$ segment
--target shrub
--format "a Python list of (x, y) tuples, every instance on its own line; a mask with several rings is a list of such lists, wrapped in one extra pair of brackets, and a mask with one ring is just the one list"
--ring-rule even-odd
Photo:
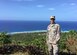
[(1, 34), (0, 32), (0, 41), (2, 45), (11, 43), (10, 35), (7, 35), (6, 32), (2, 32)]
[[(77, 35), (76, 34), (77, 32), (70, 31), (72, 32), (68, 37), (66, 42), (66, 46), (67, 50), (71, 53), (76, 53), (77, 55)], [(72, 35), (71, 36), (71, 34), (72, 34)]]

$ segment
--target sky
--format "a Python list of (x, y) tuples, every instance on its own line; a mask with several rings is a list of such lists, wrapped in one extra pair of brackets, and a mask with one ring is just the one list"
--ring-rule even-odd
[(0, 20), (37, 20), (46, 21), (50, 20), (50, 16), (56, 16), (56, 20), (59, 21), (77, 21), (77, 0), (0, 0)]

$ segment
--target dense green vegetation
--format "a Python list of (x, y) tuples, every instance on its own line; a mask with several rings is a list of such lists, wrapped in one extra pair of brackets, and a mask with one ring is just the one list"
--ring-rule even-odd
[[(42, 48), (42, 52), (43, 50), (46, 54), (47, 53), (47, 49), (46, 40), (46, 32), (40, 32), (38, 33), (30, 33), (16, 34), (10, 35), (6, 35), (6, 33), (1, 33), (0, 36), (0, 46), (7, 44), (12, 45), (25, 46), (35, 46), (40, 48), (41, 50)], [(61, 38), (59, 42), (59, 52), (73, 53), (77, 54), (77, 32), (72, 30), (72, 31), (61, 33)]]

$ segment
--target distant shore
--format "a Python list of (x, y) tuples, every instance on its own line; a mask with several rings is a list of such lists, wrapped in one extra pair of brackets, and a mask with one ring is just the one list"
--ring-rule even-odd
[[(15, 32), (11, 32), (6, 34), (16, 34), (27, 33), (34, 33), (43, 32), (47, 32), (47, 30), (37, 30), (33, 31), (27, 31)], [(68, 31), (61, 31), (62, 33), (66, 32), (70, 32)]]

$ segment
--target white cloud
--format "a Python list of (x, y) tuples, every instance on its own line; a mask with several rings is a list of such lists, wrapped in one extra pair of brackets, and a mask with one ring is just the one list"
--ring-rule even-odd
[(44, 7), (44, 5), (37, 5), (37, 7)]
[(63, 6), (71, 5), (72, 6), (77, 4), (75, 3), (64, 3), (60, 5)]
[(22, 0), (25, 1), (35, 1), (33, 0)]
[(26, 1), (36, 1), (34, 0), (11, 0), (14, 1), (19, 1), (17, 2)]
[(70, 5), (76, 5), (76, 3), (70, 3)]
[(48, 10), (52, 10), (51, 11), (55, 10), (55, 8), (48, 8)]
[(23, 1), (21, 0), (10, 0), (13, 1)]

